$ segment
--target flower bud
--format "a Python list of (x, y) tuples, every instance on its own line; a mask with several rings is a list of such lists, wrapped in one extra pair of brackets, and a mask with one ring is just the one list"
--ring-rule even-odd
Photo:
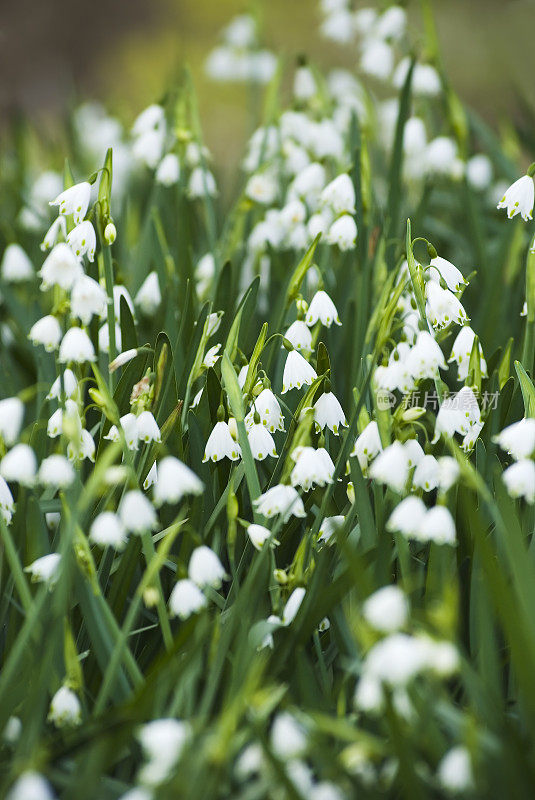
[(112, 221), (108, 223), (105, 228), (104, 233), (104, 239), (107, 245), (112, 245), (116, 238), (117, 233), (116, 228)]

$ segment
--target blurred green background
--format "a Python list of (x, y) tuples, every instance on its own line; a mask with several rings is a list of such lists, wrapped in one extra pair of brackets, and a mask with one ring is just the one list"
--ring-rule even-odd
[[(198, 92), (205, 137), (221, 170), (232, 173), (250, 126), (246, 87), (215, 84), (204, 75), (203, 60), (217, 41), (219, 31), (234, 14), (253, 9), (262, 19), (265, 45), (285, 57), (290, 65), (302, 51), (324, 66), (355, 64), (356, 52), (321, 39), (318, 33), (319, 11), (317, 0), (201, 0), (94, 0), (90, 3), (73, 0), (3, 0), (0, 21), (0, 112), (5, 121), (14, 109), (22, 108), (33, 115), (53, 117), (77, 97), (101, 99), (109, 109), (129, 123), (135, 114), (148, 103), (154, 101), (183, 64), (190, 65)], [(496, 125), (510, 117), (521, 115), (523, 100), (535, 105), (533, 32), (535, 19), (535, 0), (435, 0), (435, 9), (444, 60), (453, 84), (463, 99), (475, 106), (484, 116)], [(407, 3), (415, 30), (419, 24), (419, 0)], [(386, 5), (370, 0), (355, 5)]]

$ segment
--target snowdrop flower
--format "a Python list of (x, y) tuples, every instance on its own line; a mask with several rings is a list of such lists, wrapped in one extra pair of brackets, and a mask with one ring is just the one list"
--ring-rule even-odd
[(135, 159), (143, 163), (150, 169), (155, 169), (162, 158), (165, 144), (165, 130), (161, 129), (148, 130), (137, 137), (133, 142), (132, 153)]
[(145, 756), (148, 760), (138, 774), (138, 779), (144, 784), (156, 786), (168, 779), (171, 772), (180, 758), (185, 747), (191, 735), (191, 730), (187, 723), (171, 718), (154, 720), (142, 726), (138, 733), (138, 738)]
[(418, 380), (438, 377), (439, 373), (439, 369), (446, 369), (447, 367), (445, 360), (439, 345), (428, 331), (420, 331), (417, 336), (416, 343), (410, 350), (407, 356), (406, 365), (414, 378)]
[(260, 461), (264, 460), (268, 456), (277, 457), (275, 445), (272, 435), (264, 425), (260, 421), (260, 416), (256, 414), (258, 421), (253, 423), (249, 428), (248, 433), (248, 437), (251, 450), (254, 459)]
[(402, 628), (407, 622), (409, 611), (407, 599), (403, 591), (398, 586), (385, 586), (372, 594), (365, 602), (363, 606), (363, 614), (368, 624), (376, 630), (385, 633), (391, 633)]
[(369, 474), (371, 478), (387, 485), (393, 490), (400, 493), (404, 490), (408, 479), (409, 471), (408, 457), (403, 445), (400, 442), (396, 441), (380, 452), (369, 468)]
[(207, 606), (207, 600), (203, 593), (193, 581), (189, 579), (181, 579), (175, 585), (169, 599), (169, 607), (172, 614), (184, 620), (197, 613)]
[(254, 402), (254, 406), (248, 414), (245, 420), (249, 427), (253, 421), (255, 411), (259, 414), (261, 423), (272, 433), (277, 430), (284, 431), (284, 418), (281, 411), (280, 405), (276, 397), (269, 388), (264, 388)]
[(319, 319), (324, 326), (330, 328), (334, 321), (338, 326), (342, 324), (339, 318), (337, 310), (333, 302), (329, 296), (324, 290), (319, 290), (314, 296), (311, 302), (306, 315), (306, 324), (311, 328)]
[(485, 191), (490, 187), (493, 177), (493, 169), (491, 160), (485, 154), (476, 154), (467, 161), (466, 168), (466, 177), (468, 182), (473, 189), (480, 191)]
[(107, 304), (107, 294), (97, 281), (86, 275), (82, 275), (76, 279), (72, 288), (71, 295), (71, 315), (79, 318), (84, 325), (89, 325), (93, 315), (101, 316), (105, 313)]
[(435, 428), (434, 437), (431, 443), (436, 443), (442, 434), (448, 437), (453, 436), (460, 428), (463, 423), (462, 415), (459, 406), (457, 398), (453, 395), (444, 399), (441, 405), (435, 421)]
[(405, 452), (409, 469), (417, 466), (424, 457), (424, 451), (416, 438), (410, 438), (403, 445)]
[(51, 584), (55, 582), (59, 576), (59, 569), (61, 557), (59, 553), (52, 553), (36, 559), (33, 563), (26, 567), (24, 571), (29, 573), (33, 582), (45, 582)]
[(296, 70), (293, 85), (293, 92), (296, 99), (304, 101), (309, 100), (316, 94), (317, 90), (316, 82), (313, 73), (307, 66), (303, 65)]
[(294, 620), (300, 608), (305, 596), (306, 592), (303, 587), (297, 587), (291, 594), (283, 610), (282, 617), (282, 624), (286, 626), (290, 625)]
[(276, 201), (279, 189), (279, 183), (275, 176), (269, 172), (262, 172), (251, 176), (248, 181), (245, 188), (245, 195), (250, 199), (262, 205), (271, 205)]
[(508, 492), (512, 498), (524, 498), (530, 504), (535, 503), (535, 465), (533, 461), (529, 459), (521, 459), (510, 466), (504, 471), (502, 476)]
[(424, 518), (427, 511), (426, 507), (422, 500), (414, 495), (410, 495), (399, 503), (393, 511), (387, 523), (387, 530), (392, 531), (397, 531), (408, 537), (414, 537), (419, 529), (421, 523)]
[(297, 350), (293, 349), (288, 354), (284, 369), (283, 377), (282, 394), (294, 388), (300, 389), (304, 385), (309, 385), (317, 378), (317, 374), (313, 368), (303, 357)]
[(312, 335), (305, 321), (301, 320), (295, 320), (290, 326), (285, 333), (285, 337), (292, 345), (296, 350), (301, 351), (306, 354), (310, 353), (312, 349)]
[(460, 468), (455, 458), (448, 456), (442, 456), (437, 461), (439, 469), (438, 478), (438, 486), (441, 492), (447, 492), (456, 483), (460, 476)]
[(104, 511), (96, 517), (91, 526), (89, 533), (89, 540), (101, 547), (111, 547), (119, 551), (123, 549), (127, 540), (127, 534), (125, 528), (117, 514), (110, 511)]
[(382, 39), (390, 39), (396, 41), (402, 38), (406, 28), (407, 16), (405, 9), (398, 5), (392, 5), (383, 12), (378, 19), (375, 28), (375, 32), (378, 37)]
[(71, 399), (67, 399), (65, 403), (65, 412), (61, 408), (56, 410), (49, 420), (47, 426), (47, 435), (51, 438), (55, 438), (64, 432), (64, 421), (67, 421), (68, 427), (73, 428), (81, 435), (81, 424), (77, 404)]
[(340, 8), (332, 13), (329, 13), (322, 22), (320, 29), (322, 35), (326, 38), (341, 44), (346, 44), (352, 41), (353, 35), (352, 16), (349, 10), (345, 8)]
[(157, 519), (155, 511), (149, 500), (138, 490), (129, 490), (123, 497), (120, 503), (118, 512), (121, 521), (126, 530), (138, 535), (154, 529), (157, 525)]
[(439, 465), (437, 459), (431, 455), (424, 455), (417, 465), (413, 478), (413, 486), (420, 488), (427, 492), (432, 491), (438, 487), (439, 483)]
[(53, 201), (49, 201), (51, 206), (59, 206), (59, 213), (66, 216), (72, 214), (76, 225), (81, 223), (86, 214), (90, 200), (91, 186), (87, 181), (76, 184), (60, 193)]
[[(415, 63), (412, 79), (412, 90), (415, 95), (431, 97), (439, 94), (441, 90), (441, 82), (439, 74), (434, 67), (428, 64)], [(400, 61), (393, 75), (393, 83), (396, 88), (401, 89), (405, 82), (410, 66), (410, 58), (406, 57)]]
[(501, 200), (497, 205), (497, 209), (506, 208), (509, 220), (520, 213), (524, 221), (528, 221), (532, 219), (535, 193), (535, 188), (530, 166), (529, 172), (514, 182), (505, 192)]
[(179, 503), (185, 494), (201, 495), (205, 486), (202, 482), (192, 470), (178, 459), (172, 456), (167, 456), (158, 462), (158, 477), (155, 484), (154, 495), (154, 502), (158, 505), (165, 503)]
[(332, 472), (325, 462), (319, 451), (311, 447), (297, 447), (292, 453), (292, 459), (296, 463), (291, 474), (291, 483), (293, 487), (300, 486), (304, 491), (308, 491), (316, 485), (321, 486), (332, 482)]
[(0, 463), (0, 474), (6, 481), (13, 482), (19, 482), (20, 484), (29, 486), (33, 484), (37, 468), (37, 460), (34, 452), (30, 446), (25, 444), (19, 443), (14, 446), (2, 459)]
[(259, 773), (264, 763), (264, 758), (262, 746), (256, 743), (249, 745), (243, 750), (238, 759), (235, 768), (236, 774), (240, 780), (244, 781), (256, 774)]
[[(465, 324), (460, 330), (452, 346), (449, 362), (456, 361), (458, 368), (458, 373), (457, 380), (464, 381), (468, 378), (469, 365), (475, 334), (472, 328)], [(481, 373), (483, 377), (487, 377), (487, 365), (480, 348), (480, 363)]]
[(173, 153), (168, 153), (162, 160), (158, 166), (155, 176), (156, 182), (164, 186), (169, 187), (179, 182), (180, 174), (180, 163), (177, 155)]
[(314, 418), (317, 431), (321, 431), (327, 426), (335, 435), (339, 435), (339, 425), (347, 427), (347, 422), (341, 406), (338, 400), (332, 391), (325, 391), (319, 398), (314, 405)]
[(535, 450), (535, 419), (531, 418), (523, 418), (523, 419), (504, 428), (494, 439), (502, 449), (510, 453), (515, 460), (520, 460), (530, 458), (533, 454)]
[(113, 361), (109, 363), (108, 368), (109, 372), (115, 372), (119, 368), (130, 362), (132, 360), (138, 355), (138, 349), (132, 348), (119, 354)]
[(141, 310), (143, 314), (150, 317), (154, 315), (161, 303), (162, 299), (157, 272), (153, 270), (145, 279), (137, 293), (135, 299), (135, 303)]
[(91, 222), (87, 220), (77, 225), (67, 236), (67, 242), (77, 257), (81, 258), (86, 254), (90, 262), (93, 262), (96, 248), (96, 237), (95, 230)]
[(86, 429), (82, 429), (80, 433), (80, 438), (77, 442), (75, 438), (68, 443), (67, 453), (69, 460), (75, 462), (79, 462), (86, 459), (94, 463), (95, 459), (95, 451), (96, 449), (94, 440), (90, 433)]
[(403, 149), (405, 154), (409, 157), (420, 157), (426, 146), (427, 142), (427, 137), (424, 121), (418, 117), (410, 117), (405, 124), (403, 135)]
[(382, 446), (378, 428), (376, 421), (370, 421), (362, 432), (357, 438), (353, 449), (350, 455), (352, 457), (357, 456), (360, 467), (363, 473), (367, 470), (369, 462), (382, 450)]
[(345, 173), (338, 176), (326, 186), (321, 193), (320, 198), (322, 205), (329, 206), (335, 215), (345, 214), (355, 214), (355, 192), (353, 182), (349, 176)]
[(20, 739), (22, 731), (22, 723), (19, 717), (15, 716), (10, 716), (8, 719), (3, 731), (2, 736), (3, 740), (10, 745), (15, 745)]
[(288, 200), (297, 199), (301, 199), (307, 202), (307, 206), (312, 200), (312, 206), (315, 206), (315, 201), (319, 200), (320, 194), (326, 184), (326, 172), (324, 167), (317, 162), (313, 162), (303, 169), (294, 179), (290, 185), (287, 196)]
[(226, 574), (223, 566), (217, 555), (208, 546), (202, 545), (195, 549), (191, 555), (188, 567), (188, 575), (191, 581), (201, 588), (209, 586), (215, 589), (219, 588), (226, 578)]
[(306, 516), (302, 500), (299, 496), (295, 488), (281, 484), (272, 487), (253, 501), (253, 505), (259, 514), (267, 518), (281, 514), (284, 522), (288, 520), (290, 516), (301, 517)]
[(7, 525), (11, 524), (11, 521), (14, 509), (14, 503), (12, 495), (8, 485), (2, 476), (0, 476), (0, 513)]
[(402, 633), (396, 632), (377, 642), (367, 654), (364, 664), (364, 674), (382, 683), (398, 687), (406, 685), (428, 667), (428, 661), (429, 649), (422, 639)]
[(211, 172), (201, 167), (196, 167), (191, 173), (188, 184), (187, 194), (192, 199), (202, 198), (208, 196), (215, 196), (217, 193), (217, 189), (215, 179)]
[(11, 397), (0, 401), (0, 434), (5, 444), (9, 447), (15, 443), (19, 435), (22, 425), (24, 414), (24, 405), (18, 397)]
[[(120, 418), (120, 426), (123, 432), (128, 450), (129, 449), (134, 451), (138, 449), (139, 432), (138, 419), (133, 413), (128, 413)], [(112, 425), (107, 433), (104, 437), (104, 439), (116, 442), (120, 442), (120, 435), (116, 425)]]
[(55, 285), (67, 291), (70, 290), (76, 279), (84, 273), (80, 262), (66, 243), (58, 243), (54, 247), (45, 260), (38, 274), (42, 278), (41, 289), (44, 291)]
[(132, 126), (132, 133), (135, 137), (152, 130), (161, 128), (165, 126), (165, 112), (162, 106), (156, 104), (152, 104), (143, 110), (137, 117)]
[(77, 696), (71, 689), (66, 686), (62, 686), (53, 697), (51, 702), (48, 716), (48, 720), (54, 723), (58, 727), (73, 726), (81, 723), (81, 707), (80, 702)]
[(161, 443), (161, 432), (151, 411), (144, 410), (137, 418), (137, 431), (139, 440), (146, 443), (153, 442)]
[(51, 315), (47, 315), (39, 320), (31, 327), (28, 337), (34, 345), (44, 345), (46, 351), (51, 352), (58, 347), (62, 336), (62, 332), (60, 324), (56, 317)]
[(154, 485), (156, 484), (158, 477), (158, 470), (156, 462), (154, 462), (146, 476), (146, 477), (143, 483), (143, 489), (146, 491)]
[(203, 459), (203, 463), (209, 460), (216, 462), (226, 457), (233, 461), (239, 460), (241, 456), (241, 449), (239, 444), (235, 442), (230, 432), (228, 424), (224, 420), (219, 420), (214, 427), (205, 446), (205, 450)]
[(38, 480), (42, 485), (52, 487), (58, 489), (64, 489), (71, 485), (75, 478), (75, 472), (69, 460), (60, 454), (52, 454), (41, 462), (38, 474)]
[(39, 248), (44, 252), (50, 249), (63, 237), (63, 241), (67, 239), (67, 229), (65, 217), (60, 215), (54, 221), (48, 230)]
[(449, 750), (439, 763), (437, 770), (437, 775), (440, 785), (447, 791), (453, 793), (458, 793), (463, 795), (471, 790), (474, 784), (470, 754), (466, 748), (462, 746), (458, 746)]
[(277, 714), (273, 722), (270, 738), (271, 747), (275, 755), (280, 759), (286, 762), (297, 758), (303, 754), (307, 746), (307, 737), (303, 728), (291, 713), (287, 712), (282, 712)]
[(39, 773), (33, 770), (29, 770), (22, 773), (17, 779), (6, 796), (6, 800), (54, 800), (55, 796), (47, 780)]
[(431, 541), (437, 544), (455, 544), (456, 537), (455, 526), (452, 516), (448, 509), (444, 506), (435, 506), (427, 511), (425, 515), (420, 521), (415, 538), (423, 542)]
[(469, 433), (473, 427), (478, 426), (482, 426), (481, 415), (476, 396), (470, 387), (464, 386), (457, 394), (455, 398), (456, 404), (460, 413), (460, 419), (458, 428), (458, 432), (464, 435)]
[(344, 525), (345, 518), (342, 514), (329, 517), (325, 517), (322, 522), (319, 531), (318, 542), (322, 542), (329, 543), (332, 538), (339, 529)]
[(385, 42), (378, 39), (372, 39), (365, 43), (361, 56), (360, 67), (363, 73), (382, 81), (387, 81), (392, 72), (394, 61), (394, 54), (392, 48)]
[(328, 244), (337, 245), (341, 251), (346, 251), (354, 248), (357, 235), (357, 226), (353, 217), (347, 214), (343, 214), (331, 225), (327, 233), (326, 240)]
[[(100, 351), (104, 353), (109, 353), (109, 331), (108, 324), (106, 323), (100, 327), (98, 334), (98, 346)], [(122, 337), (121, 328), (118, 321), (115, 326), (115, 341), (117, 350), (121, 351), (122, 343)], [(117, 311), (116, 313), (116, 319), (117, 317)]]
[(453, 292), (459, 291), (467, 282), (464, 278), (460, 270), (451, 263), (442, 257), (437, 256), (431, 260), (428, 272), (429, 277), (436, 282), (440, 282), (440, 277), (444, 280), (449, 290)]
[(32, 263), (20, 244), (12, 243), (7, 246), (3, 255), (0, 269), (3, 280), (9, 283), (16, 283), (25, 281), (34, 277), (34, 269)]
[[(258, 550), (261, 550), (266, 541), (270, 538), (271, 534), (270, 530), (263, 526), (252, 522), (247, 528), (247, 533), (253, 546)], [(272, 544), (279, 544), (275, 539)]]
[(59, 362), (62, 363), (74, 362), (79, 363), (96, 360), (94, 349), (90, 339), (85, 331), (78, 327), (72, 327), (67, 331), (62, 340), (59, 351)]
[(462, 305), (456, 296), (448, 290), (443, 288), (436, 282), (432, 280), (427, 282), (425, 291), (426, 297), (426, 313), (428, 318), (434, 327), (440, 329), (447, 327), (452, 321), (461, 324), (468, 322), (468, 318)]
[(442, 175), (452, 177), (458, 177), (459, 165), (457, 146), (454, 140), (445, 136), (441, 136), (432, 140), (427, 147), (424, 156), (424, 161), (425, 171), (429, 174)]
[(222, 344), (217, 344), (209, 349), (206, 353), (203, 360), (203, 366), (207, 368), (214, 367), (218, 359), (222, 356), (218, 355), (221, 345)]

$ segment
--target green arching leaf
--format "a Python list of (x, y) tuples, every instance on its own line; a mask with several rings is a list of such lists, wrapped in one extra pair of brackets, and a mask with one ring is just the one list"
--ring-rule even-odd
[(255, 346), (248, 366), (246, 378), (243, 391), (245, 396), (249, 395), (253, 387), (256, 378), (257, 366), (261, 356), (267, 336), (268, 324), (264, 323)]
[(525, 416), (528, 417), (535, 417), (535, 387), (524, 369), (522, 365), (519, 361), (515, 361), (514, 364), (520, 385), (524, 402)]

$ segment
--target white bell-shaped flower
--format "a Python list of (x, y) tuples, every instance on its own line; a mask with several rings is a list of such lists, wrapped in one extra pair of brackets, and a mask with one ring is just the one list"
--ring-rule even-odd
[(252, 175), (247, 182), (245, 189), (245, 195), (251, 200), (262, 205), (270, 206), (275, 203), (279, 192), (279, 183), (276, 176), (268, 171), (264, 171)]
[(19, 244), (11, 243), (5, 248), (0, 267), (0, 272), (3, 280), (7, 283), (17, 283), (32, 279), (35, 274), (33, 265), (23, 248)]
[(422, 500), (414, 495), (410, 495), (399, 503), (392, 512), (386, 526), (389, 531), (398, 531), (407, 537), (411, 537), (415, 536), (424, 517), (427, 511), (426, 507)]
[(24, 403), (17, 397), (10, 397), (0, 401), (0, 434), (5, 444), (9, 447), (15, 444), (21, 430), (24, 414)]
[(312, 349), (312, 335), (306, 323), (302, 320), (296, 320), (290, 325), (285, 334), (285, 338), (291, 343), (296, 350), (309, 354)]
[(93, 262), (96, 248), (96, 237), (95, 230), (92, 223), (87, 220), (78, 224), (67, 236), (67, 242), (77, 257), (81, 258), (86, 254), (90, 262)]
[(445, 360), (439, 345), (428, 331), (420, 331), (417, 336), (416, 343), (410, 350), (406, 358), (406, 365), (410, 372), (416, 380), (439, 377), (439, 369), (446, 369), (447, 367)]
[(283, 610), (282, 617), (281, 615), (282, 624), (286, 626), (290, 625), (294, 620), (300, 608), (306, 594), (306, 590), (302, 587), (296, 587), (288, 599)]
[(426, 312), (427, 316), (434, 328), (441, 329), (446, 327), (453, 322), (460, 324), (464, 324), (468, 321), (468, 317), (462, 305), (456, 296), (452, 292), (447, 289), (443, 289), (436, 281), (431, 280), (426, 283)]
[(97, 281), (86, 275), (83, 275), (76, 279), (71, 292), (71, 316), (78, 317), (84, 325), (89, 325), (93, 315), (102, 316), (105, 312), (107, 304), (107, 294)]
[(326, 390), (318, 399), (314, 405), (314, 418), (317, 430), (322, 431), (326, 426), (336, 435), (338, 435), (340, 426), (347, 427), (347, 422), (342, 408), (338, 400), (332, 391)]
[(408, 454), (401, 442), (396, 441), (380, 452), (370, 466), (368, 471), (370, 477), (388, 486), (396, 492), (401, 493), (404, 489), (408, 479), (409, 471)]
[(142, 313), (146, 316), (152, 317), (155, 313), (161, 304), (162, 299), (157, 272), (153, 270), (145, 279), (135, 297), (135, 303), (140, 309)]
[(161, 435), (159, 427), (151, 411), (145, 410), (137, 417), (138, 440), (146, 443), (151, 442), (161, 443)]
[(515, 460), (520, 460), (530, 458), (535, 451), (535, 419), (531, 418), (523, 418), (523, 419), (504, 428), (494, 439), (502, 449), (510, 453)]
[[(142, 726), (138, 733), (138, 737), (146, 762), (138, 773), (138, 780), (144, 786), (155, 787), (167, 780), (173, 771), (191, 735), (191, 729), (188, 723), (171, 718), (163, 718), (154, 720)], [(150, 797), (154, 797), (152, 791)]]
[(53, 584), (59, 576), (59, 572), (61, 557), (60, 553), (51, 553), (37, 559), (24, 569), (25, 572), (29, 573), (33, 582), (43, 582)]
[(207, 606), (207, 601), (206, 597), (195, 583), (189, 579), (181, 579), (175, 585), (169, 599), (169, 607), (172, 614), (184, 620), (197, 613)]
[(532, 215), (535, 196), (535, 188), (533, 178), (529, 175), (524, 175), (513, 183), (505, 192), (497, 207), (499, 209), (506, 208), (509, 219), (511, 219), (518, 214), (521, 214), (523, 220), (528, 221), (532, 219)]
[(207, 368), (214, 367), (220, 357), (219, 352), (222, 344), (218, 344), (208, 349), (206, 353), (203, 360), (203, 366)]
[(378, 631), (385, 633), (391, 633), (404, 627), (408, 620), (409, 608), (407, 599), (403, 591), (397, 586), (385, 586), (372, 594), (365, 602), (363, 606), (363, 615), (369, 625)]
[(40, 245), (40, 249), (44, 252), (51, 249), (59, 241), (65, 241), (67, 238), (67, 228), (65, 216), (59, 215), (54, 221), (49, 228)]
[(87, 459), (94, 464), (95, 458), (95, 454), (96, 448), (94, 439), (88, 430), (82, 429), (80, 434), (80, 438), (78, 441), (74, 440), (68, 443), (67, 454), (70, 461), (75, 462), (80, 462)]
[[(271, 537), (271, 531), (267, 528), (259, 524), (253, 523), (247, 526), (247, 533), (251, 542), (255, 548), (260, 551), (265, 543)], [(277, 540), (273, 540), (273, 544), (278, 544)]]
[(440, 283), (441, 277), (446, 284), (447, 288), (452, 292), (458, 292), (467, 282), (464, 278), (460, 270), (451, 263), (442, 257), (437, 256), (431, 259), (428, 274), (429, 278), (434, 281)]
[(371, 38), (366, 42), (361, 54), (360, 65), (360, 69), (366, 74), (380, 81), (385, 81), (389, 79), (392, 73), (394, 62), (394, 52), (388, 43), (377, 38)]
[(277, 457), (276, 447), (272, 436), (267, 427), (262, 424), (258, 414), (258, 422), (252, 424), (248, 430), (248, 437), (251, 450), (254, 459), (260, 461), (264, 460), (268, 456)]
[(180, 180), (180, 163), (178, 157), (175, 153), (168, 153), (161, 161), (156, 171), (155, 178), (156, 182), (164, 186), (169, 187), (175, 185)]
[(66, 363), (73, 362), (80, 363), (96, 360), (95, 351), (87, 333), (82, 329), (78, 327), (71, 327), (65, 334), (61, 342), (59, 353), (59, 363)]
[(281, 411), (280, 405), (276, 397), (269, 388), (264, 388), (255, 400), (253, 407), (247, 415), (245, 421), (248, 426), (253, 425), (255, 411), (259, 414), (261, 423), (272, 433), (277, 430), (284, 431), (284, 418)]
[(325, 240), (328, 244), (335, 245), (343, 252), (354, 248), (358, 231), (357, 226), (353, 217), (347, 214), (343, 214), (334, 221), (328, 231)]
[(60, 454), (53, 454), (42, 460), (38, 473), (38, 480), (42, 485), (59, 489), (64, 489), (71, 485), (75, 478), (75, 472), (72, 465), (66, 457)]
[(0, 513), (7, 525), (11, 523), (12, 516), (15, 507), (12, 495), (8, 485), (4, 478), (0, 476)]
[(215, 179), (213, 175), (210, 171), (199, 166), (193, 169), (188, 182), (187, 193), (191, 199), (195, 199), (217, 195), (217, 188)]
[(455, 523), (449, 510), (444, 506), (437, 505), (427, 511), (425, 515), (420, 521), (417, 532), (416, 538), (420, 541), (425, 542), (429, 541), (438, 544), (454, 544), (456, 539)]
[(33, 770), (26, 770), (14, 782), (6, 796), (6, 800), (55, 800), (55, 796), (49, 783), (41, 774)]
[(162, 158), (165, 144), (165, 129), (156, 129), (154, 130), (149, 130), (136, 137), (133, 143), (132, 149), (132, 153), (135, 159), (146, 165), (149, 169), (155, 169)]
[[(460, 330), (453, 343), (451, 352), (449, 362), (455, 361), (458, 366), (458, 373), (457, 380), (464, 381), (468, 378), (469, 365), (475, 334), (472, 328), (465, 324)], [(487, 366), (480, 347), (480, 363), (481, 373), (483, 377), (487, 377)]]
[[(73, 372), (68, 368), (66, 368), (63, 373), (63, 389), (66, 399), (71, 398), (76, 394), (78, 387), (78, 382)], [(47, 399), (61, 399), (62, 383), (61, 376), (58, 376), (53, 383), (47, 396)]]
[(52, 722), (56, 727), (67, 727), (76, 725), (81, 722), (81, 705), (76, 693), (66, 686), (62, 686), (56, 693), (52, 699), (48, 715), (48, 720)]
[(460, 414), (460, 420), (458, 430), (459, 433), (465, 435), (470, 433), (473, 427), (478, 426), (480, 431), (482, 425), (481, 414), (477, 400), (473, 390), (467, 386), (463, 386), (455, 397), (455, 401)]
[(202, 545), (194, 550), (191, 555), (188, 567), (188, 575), (190, 580), (195, 584), (201, 588), (209, 586), (216, 589), (220, 587), (222, 583), (226, 578), (226, 574), (223, 566), (220, 560), (214, 551), (205, 545)]
[(119, 551), (123, 549), (127, 541), (127, 533), (125, 528), (118, 515), (111, 511), (104, 511), (97, 516), (91, 525), (89, 533), (89, 540), (101, 547), (111, 547)]
[(332, 473), (322, 457), (317, 450), (312, 447), (305, 447), (299, 446), (292, 453), (292, 458), (295, 464), (291, 474), (291, 483), (293, 487), (301, 487), (304, 491), (308, 491), (316, 485), (321, 486), (332, 482)]
[[(303, 727), (290, 712), (281, 712), (276, 715), (271, 729), (270, 740), (272, 750), (278, 758), (285, 762), (297, 759), (304, 754), (307, 746), (307, 738), (306, 733)], [(299, 595), (302, 601), (304, 594), (304, 589), (299, 588)]]
[(350, 455), (352, 457), (357, 456), (362, 473), (365, 473), (371, 460), (376, 457), (379, 452), (383, 449), (380, 438), (378, 427), (376, 421), (370, 421), (362, 432), (357, 438), (353, 449)]
[(329, 543), (335, 535), (337, 530), (343, 526), (345, 519), (344, 515), (333, 515), (335, 516), (325, 517), (322, 522), (319, 531), (318, 542), (322, 542)]
[(156, 462), (154, 462), (151, 467), (143, 483), (143, 489), (146, 491), (154, 485), (156, 484), (158, 477), (158, 470)]
[(209, 460), (216, 462), (226, 457), (233, 461), (239, 460), (241, 456), (241, 450), (240, 446), (233, 438), (230, 432), (229, 426), (224, 420), (219, 420), (214, 427), (205, 446), (205, 451), (203, 459), (203, 463)]
[(31, 327), (28, 337), (34, 345), (43, 345), (46, 351), (50, 352), (58, 348), (62, 335), (62, 331), (61, 326), (57, 318), (51, 315), (47, 315), (39, 320)]
[(155, 511), (149, 500), (138, 490), (129, 490), (123, 497), (120, 503), (118, 512), (120, 519), (126, 530), (138, 535), (154, 529), (157, 525), (157, 519)]
[[(109, 328), (107, 323), (104, 323), (99, 330), (98, 335), (98, 344), (99, 350), (103, 353), (109, 353)], [(116, 322), (115, 329), (115, 341), (117, 350), (121, 351), (122, 345), (122, 336), (120, 324)]]
[(333, 322), (338, 325), (342, 324), (339, 318), (337, 310), (333, 302), (329, 296), (324, 290), (319, 290), (314, 296), (311, 302), (306, 315), (306, 324), (311, 328), (319, 319), (324, 326), (330, 328)]
[(439, 465), (437, 459), (432, 455), (424, 455), (416, 467), (413, 477), (413, 486), (423, 489), (426, 493), (432, 491), (439, 486)]
[(81, 436), (81, 424), (77, 404), (72, 399), (67, 399), (65, 403), (65, 411), (58, 409), (54, 412), (48, 421), (47, 428), (47, 435), (51, 438), (55, 438), (63, 433), (65, 420), (77, 429)]
[(76, 279), (83, 275), (83, 270), (80, 262), (71, 249), (68, 244), (62, 242), (55, 245), (45, 260), (38, 274), (42, 278), (41, 289), (44, 291), (51, 287), (56, 285), (67, 291), (70, 290)]
[(72, 214), (76, 225), (81, 223), (87, 212), (90, 199), (91, 190), (91, 186), (87, 181), (76, 184), (60, 193), (53, 201), (49, 201), (51, 206), (59, 206), (59, 213), (66, 216)]
[(510, 466), (504, 471), (502, 476), (508, 492), (512, 498), (523, 498), (532, 505), (535, 501), (535, 463), (530, 459), (521, 459)]
[(468, 749), (462, 746), (457, 746), (450, 749), (444, 756), (438, 765), (437, 770), (437, 776), (439, 784), (447, 793), (459, 796), (465, 796), (470, 793), (474, 786), (474, 781), (471, 758)]
[(341, 174), (328, 184), (323, 190), (320, 197), (322, 205), (330, 207), (336, 216), (344, 213), (351, 214), (355, 214), (355, 192), (353, 182), (348, 174)]
[(281, 484), (272, 487), (253, 501), (253, 505), (259, 514), (267, 518), (270, 518), (280, 514), (285, 522), (290, 516), (301, 517), (305, 517), (306, 515), (302, 500), (294, 487)]
[(284, 369), (283, 377), (282, 394), (294, 388), (300, 389), (304, 385), (310, 385), (317, 377), (316, 371), (312, 367), (297, 350), (293, 349), (288, 353)]
[(437, 461), (439, 469), (438, 484), (440, 491), (447, 492), (458, 480), (460, 476), (460, 468), (456, 459), (450, 456), (441, 456)]
[(192, 470), (178, 459), (172, 456), (167, 456), (158, 462), (158, 473), (154, 491), (154, 502), (158, 505), (165, 503), (178, 503), (187, 494), (199, 495), (203, 493), (204, 485), (202, 482)]
[(406, 455), (408, 467), (410, 469), (419, 465), (419, 464), (424, 457), (424, 451), (416, 438), (410, 438), (403, 444)]
[(37, 460), (34, 451), (29, 445), (20, 443), (14, 446), (2, 459), (0, 463), (0, 474), (7, 482), (17, 482), (23, 485), (31, 486), (35, 478), (37, 467)]

